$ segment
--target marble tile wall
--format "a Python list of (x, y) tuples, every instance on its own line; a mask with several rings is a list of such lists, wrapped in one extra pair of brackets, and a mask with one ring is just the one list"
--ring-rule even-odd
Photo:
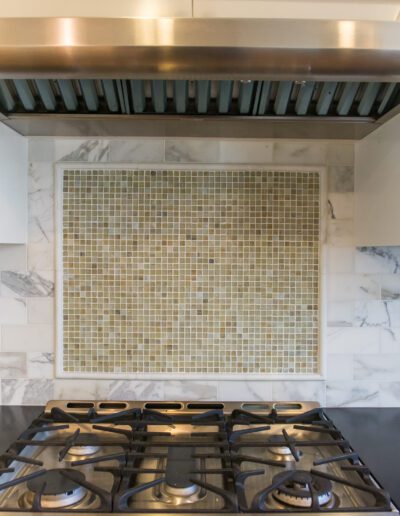
[[(400, 258), (400, 248), (355, 248), (353, 229), (354, 178), (353, 173), (353, 144), (337, 142), (269, 141), (125, 139), (121, 140), (38, 139), (30, 140), (29, 199), (29, 240), (26, 246), (0, 246), (0, 394), (2, 404), (41, 404), (52, 398), (167, 399), (180, 398), (199, 400), (246, 400), (311, 399), (330, 406), (400, 406)], [(180, 380), (137, 380), (67, 379), (55, 378), (54, 367), (55, 344), (54, 321), (54, 194), (53, 165), (60, 161), (72, 162), (147, 163), (244, 163), (328, 167), (328, 182), (326, 257), (324, 275), (327, 312), (324, 345), (325, 376), (324, 380), (270, 381), (201, 381), (190, 377)]]

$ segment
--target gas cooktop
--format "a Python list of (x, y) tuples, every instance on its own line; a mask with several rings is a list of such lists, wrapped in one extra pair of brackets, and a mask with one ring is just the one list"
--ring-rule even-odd
[(142, 513), (287, 513), (322, 512), (399, 514), (388, 494), (378, 483), (350, 444), (317, 404), (307, 402), (291, 403), (246, 403), (53, 401), (48, 403), (44, 411), (9, 448), (0, 458), (0, 512)]

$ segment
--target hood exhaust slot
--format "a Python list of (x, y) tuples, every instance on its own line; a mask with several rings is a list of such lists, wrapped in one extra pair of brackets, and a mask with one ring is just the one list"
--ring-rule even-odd
[(110, 114), (130, 115), (128, 114), (195, 116), (202, 115), (215, 117), (220, 116), (319, 117), (377, 117), (383, 115), (399, 103), (398, 93), (399, 83), (370, 82), (366, 83), (352, 82), (347, 83), (304, 81), (283, 81), (277, 82), (249, 80), (244, 81), (178, 80), (102, 80), (82, 79), (78, 80), (60, 79), (56, 80), (46, 79), (27, 80), (23, 79), (0, 80), (0, 109), (6, 116), (15, 113), (43, 113)]

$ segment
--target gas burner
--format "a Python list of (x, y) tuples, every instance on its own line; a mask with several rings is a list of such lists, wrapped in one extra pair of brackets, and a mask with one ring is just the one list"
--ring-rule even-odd
[[(67, 507), (74, 505), (82, 501), (88, 494), (87, 490), (77, 482), (85, 480), (85, 475), (79, 471), (70, 469), (53, 469), (47, 471), (44, 475), (32, 479), (27, 482), (27, 486), (29, 490), (23, 497), (21, 505), (31, 507), (33, 503), (36, 494), (40, 492), (40, 504), (45, 509), (55, 509)], [(68, 472), (69, 476), (73, 477), (77, 481), (63, 475), (62, 471)]]
[[(280, 456), (278, 460), (283, 460), (288, 461), (295, 460), (290, 449), (287, 445), (287, 443), (282, 435), (273, 435), (269, 438), (268, 442), (276, 444), (276, 446), (271, 447), (267, 447), (268, 452), (274, 455)], [(301, 457), (303, 454), (301, 450), (296, 450), (299, 457)]]
[(206, 495), (206, 491), (195, 484), (191, 483), (184, 487), (175, 487), (164, 483), (155, 488), (155, 498), (168, 505), (181, 506), (179, 505), (191, 504), (195, 503), (203, 499)]
[[(332, 492), (332, 483), (327, 479), (318, 477), (306, 471), (297, 470), (291, 478), (281, 484), (273, 494), (274, 498), (285, 506), (300, 508), (308, 508), (312, 506), (312, 495), (310, 491), (310, 485), (318, 499), (319, 506), (326, 508), (333, 508), (336, 504), (336, 500)], [(278, 482), (287, 475), (287, 472), (282, 472), (274, 476), (273, 483)]]
[(171, 446), (168, 450), (166, 465), (165, 483), (164, 481), (156, 493), (157, 498), (164, 503), (178, 506), (179, 505), (195, 503), (203, 498), (207, 493), (191, 480), (191, 477), (196, 475), (192, 472), (196, 469), (196, 461), (193, 456), (195, 451), (191, 446), (175, 447)]
[[(74, 445), (69, 448), (68, 453), (69, 455), (82, 456), (86, 456), (93, 455), (100, 450), (100, 440), (98, 435), (89, 433), (80, 433), (77, 438)], [(84, 442), (86, 444), (80, 444)]]

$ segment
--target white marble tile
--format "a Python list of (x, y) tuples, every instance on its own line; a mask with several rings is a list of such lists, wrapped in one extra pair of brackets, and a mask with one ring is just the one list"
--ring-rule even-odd
[(109, 382), (109, 386), (108, 399), (115, 400), (144, 400), (142, 401), (162, 400), (164, 393), (164, 386), (163, 381), (156, 381), (148, 380), (150, 381), (130, 380), (117, 380)]
[(325, 143), (302, 141), (282, 141), (276, 140), (274, 143), (274, 163), (285, 165), (325, 165), (327, 152), (327, 147)]
[(121, 139), (111, 140), (110, 144), (109, 161), (115, 163), (162, 163), (164, 160), (164, 140), (160, 139), (137, 140), (133, 139), (125, 140)]
[(354, 245), (354, 221), (351, 219), (346, 220), (342, 219), (338, 220), (329, 219), (327, 226), (327, 241), (329, 245), (334, 246), (340, 246), (349, 247)]
[(18, 297), (0, 297), (0, 324), (23, 324), (27, 322), (27, 313), (26, 300), (22, 298)]
[(56, 379), (54, 382), (54, 398), (63, 400), (67, 399), (76, 400), (107, 400), (109, 397), (110, 380), (94, 379)]
[(35, 298), (27, 298), (28, 324), (48, 324), (53, 325), (54, 321), (55, 303), (54, 298), (50, 297), (44, 297), (40, 298), (39, 297)]
[(164, 400), (195, 400), (214, 401), (218, 399), (218, 382), (214, 381), (188, 380), (166, 380), (164, 383)]
[(341, 355), (344, 354), (348, 355), (357, 353), (370, 354), (374, 354), (379, 353), (380, 345), (380, 329), (375, 327), (355, 328), (348, 327), (338, 328), (329, 327), (327, 331), (326, 344), (326, 351), (328, 355), (337, 354)]
[(28, 160), (31, 162), (53, 162), (55, 154), (54, 155), (55, 138), (33, 138), (29, 138), (28, 151)]
[(335, 302), (329, 301), (327, 308), (327, 326), (334, 328), (332, 329), (338, 328), (349, 327), (353, 326), (354, 320), (354, 301), (346, 302), (341, 301), (339, 302)]
[(220, 381), (218, 387), (218, 398), (222, 401), (268, 401), (272, 400), (272, 388), (273, 382), (269, 381), (260, 381), (228, 380), (226, 381)]
[(367, 301), (365, 302), (359, 301), (355, 303), (355, 307), (354, 324), (357, 326), (370, 326), (390, 328), (396, 328), (400, 326), (400, 300), (396, 300), (394, 301)]
[(379, 384), (375, 382), (335, 381), (337, 382), (327, 382), (326, 389), (326, 407), (378, 407), (380, 403), (379, 390)]
[(26, 353), (12, 353), (2, 352), (0, 355), (0, 378), (22, 378), (27, 376), (27, 362)]
[(328, 196), (328, 217), (334, 220), (349, 219), (354, 218), (354, 193), (330, 193)]
[(396, 381), (392, 382), (379, 383), (380, 395), (380, 405), (383, 407), (400, 407), (400, 381)]
[(328, 273), (354, 273), (354, 267), (355, 247), (339, 247), (327, 246), (326, 259), (326, 265)]
[(177, 140), (165, 140), (165, 161), (171, 163), (219, 163), (219, 142), (216, 140), (202, 140), (181, 139)]
[(109, 159), (109, 141), (100, 139), (80, 140), (82, 139), (55, 139), (55, 160), (61, 162), (107, 162)]
[(28, 244), (28, 269), (31, 271), (53, 271), (56, 269), (55, 260), (55, 247), (53, 243), (48, 243), (44, 241), (41, 242)]
[(400, 354), (378, 354), (374, 355), (354, 355), (354, 376), (355, 380), (381, 381), (393, 381), (400, 380)]
[(329, 302), (351, 301), (355, 301), (355, 282), (354, 275), (350, 274), (330, 274), (327, 278), (326, 285), (327, 283), (327, 293)]
[(2, 335), (1, 340), (2, 351), (17, 352), (17, 351), (34, 352), (38, 351), (45, 352), (54, 352), (54, 341), (55, 343), (54, 326), (42, 324), (20, 325), (8, 325), (4, 324), (1, 328)]
[(54, 287), (53, 274), (49, 271), (38, 272), (34, 271), (27, 272), (7, 271), (2, 271), (0, 277), (1, 295), (4, 296), (38, 297), (54, 297)]
[(383, 275), (380, 275), (379, 279), (381, 287), (381, 296), (382, 300), (393, 300), (400, 299), (400, 275), (392, 274), (387, 274)]
[(26, 269), (27, 265), (27, 249), (26, 245), (20, 245), (0, 244), (0, 271), (5, 270), (11, 270), (13, 271)]
[(355, 262), (355, 266), (356, 272), (362, 273), (379, 274), (400, 274), (400, 246), (394, 247), (360, 247), (356, 249)]
[(331, 142), (328, 144), (327, 155), (327, 163), (330, 165), (354, 165), (354, 143), (343, 143)]
[(328, 190), (329, 194), (334, 193), (349, 193), (354, 192), (354, 166), (343, 166), (337, 165), (335, 166), (328, 166)]
[(284, 381), (274, 381), (272, 387), (272, 401), (315, 401), (324, 406), (325, 402), (325, 381), (310, 381), (306, 380), (298, 381)]
[(355, 300), (380, 300), (381, 296), (381, 292), (380, 281), (379, 277), (375, 276), (358, 274), (354, 276)]
[(393, 354), (400, 353), (400, 328), (382, 328), (379, 330), (380, 334), (380, 353), (387, 354)]
[(27, 362), (28, 378), (54, 378), (54, 353), (48, 353), (34, 352), (32, 353), (27, 353)]
[(32, 162), (29, 166), (28, 177), (28, 189), (29, 193), (33, 193), (38, 192), (44, 190), (50, 190), (54, 188), (54, 166), (53, 162), (46, 162), (40, 163), (36, 162)]
[(398, 328), (400, 327), (400, 299), (398, 299), (394, 300), (382, 301), (389, 315), (389, 324), (388, 326), (393, 329)]
[(45, 405), (49, 399), (53, 399), (53, 380), (47, 379), (6, 379), (1, 381), (2, 405)]
[(365, 300), (380, 300), (380, 287), (379, 278), (366, 275), (344, 274), (329, 274), (326, 281), (327, 289), (328, 302), (352, 301)]
[(328, 354), (326, 361), (327, 381), (339, 381), (354, 380), (353, 355), (345, 354)]
[(232, 140), (222, 140), (219, 144), (220, 153), (219, 160), (222, 163), (232, 163), (241, 164), (239, 163), (269, 164), (273, 162), (273, 157), (274, 145), (272, 141), (259, 140), (261, 141), (243, 140), (239, 142)]
[(50, 243), (54, 242), (54, 229), (55, 225), (54, 216), (54, 193), (53, 189), (39, 189), (28, 194), (28, 243), (37, 243), (41, 242)]

